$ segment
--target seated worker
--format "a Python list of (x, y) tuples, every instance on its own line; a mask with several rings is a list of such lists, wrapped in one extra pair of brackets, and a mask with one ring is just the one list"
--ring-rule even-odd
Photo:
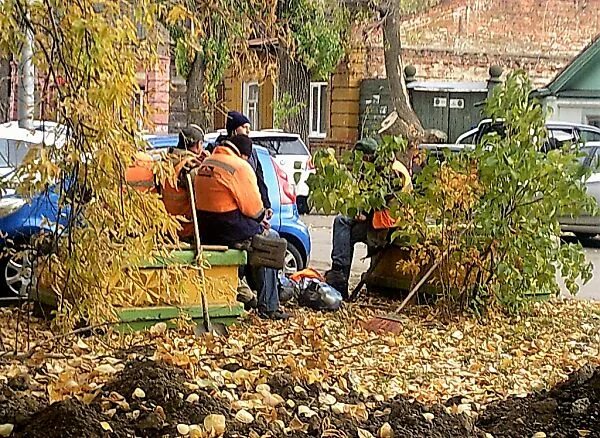
[(196, 125), (191, 125), (180, 130), (178, 143), (175, 148), (169, 148), (167, 155), (167, 160), (171, 162), (175, 170), (175, 175), (173, 179), (166, 179), (162, 187), (162, 199), (166, 210), (169, 214), (185, 218), (184, 220), (180, 220), (181, 228), (178, 233), (180, 240), (189, 243), (193, 243), (194, 237), (194, 227), (193, 223), (191, 202), (187, 183), (186, 174), (190, 173), (194, 180), (196, 169), (208, 155), (207, 151), (202, 150), (203, 134), (202, 130)]
[[(236, 135), (244, 135), (249, 136), (251, 129), (250, 120), (242, 113), (235, 111), (229, 111), (227, 114), (226, 127), (227, 135), (219, 136), (216, 141), (216, 145), (221, 144), (223, 141)], [(273, 215), (273, 211), (271, 207), (271, 203), (269, 198), (267, 185), (264, 180), (264, 176), (261, 163), (260, 163), (257, 152), (254, 148), (252, 154), (248, 160), (256, 175), (262, 202), (266, 212), (265, 216), (266, 220), (270, 220)]]
[[(388, 209), (379, 211), (359, 213), (355, 218), (339, 215), (335, 218), (333, 226), (332, 259), (332, 268), (325, 273), (326, 282), (339, 291), (345, 299), (348, 298), (348, 284), (350, 276), (355, 244), (360, 242), (367, 243), (370, 234), (394, 228), (395, 222)], [(368, 138), (358, 141), (353, 150), (363, 152), (363, 160), (373, 161), (377, 146), (375, 139)], [(392, 168), (403, 177), (403, 185), (402, 190), (412, 190), (412, 183), (409, 172), (401, 162), (395, 161)]]
[[(196, 204), (200, 226), (201, 241), (206, 244), (225, 245), (232, 247), (245, 243), (254, 236), (265, 232), (269, 225), (265, 221), (265, 211), (259, 191), (256, 176), (247, 160), (252, 155), (252, 142), (246, 135), (235, 135), (214, 148), (212, 155), (204, 161), (198, 169), (195, 181)], [(262, 267), (248, 267), (248, 282), (258, 291), (258, 312), (260, 317), (266, 319), (287, 319), (290, 315), (280, 310), (276, 270)], [(275, 232), (271, 231), (271, 235), (276, 236)]]

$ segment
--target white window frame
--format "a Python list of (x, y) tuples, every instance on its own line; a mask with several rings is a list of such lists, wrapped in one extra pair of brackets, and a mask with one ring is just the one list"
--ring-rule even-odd
[(135, 92), (134, 99), (134, 105), (133, 103), (134, 110), (134, 114), (137, 118), (138, 129), (143, 130), (144, 126), (145, 109), (145, 105), (146, 93), (144, 87), (140, 87), (139, 90)]
[[(328, 82), (310, 82), (310, 95), (309, 102), (310, 100), (309, 115), (309, 137), (316, 138), (324, 138), (328, 135), (325, 128), (325, 132), (321, 132), (320, 129), (323, 116), (326, 117), (326, 108), (321, 108), (320, 104), (323, 98), (322, 94), (323, 92), (327, 93)], [(313, 91), (315, 88), (318, 89), (317, 98), (317, 131), (313, 131), (313, 113), (315, 102), (313, 102)]]
[[(260, 110), (260, 84), (256, 81), (243, 82), (242, 99), (243, 113), (250, 119), (251, 125), (251, 130), (259, 130), (260, 116), (259, 114)], [(249, 100), (250, 93), (249, 91), (251, 86), (256, 86), (258, 89), (258, 98), (254, 101)], [(255, 109), (254, 110), (254, 116), (252, 116), (251, 108)]]

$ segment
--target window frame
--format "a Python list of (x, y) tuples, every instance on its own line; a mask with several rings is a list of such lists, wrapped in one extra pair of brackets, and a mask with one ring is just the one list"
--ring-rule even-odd
[[(243, 113), (247, 116), (250, 121), (251, 125), (251, 129), (256, 130), (260, 129), (259, 125), (260, 121), (260, 85), (258, 81), (246, 81), (243, 83), (242, 96), (242, 101)], [(257, 87), (257, 99), (251, 102), (249, 99), (250, 95), (250, 87), (255, 86)], [(250, 104), (255, 105), (254, 110), (254, 116), (251, 115)]]
[[(318, 81), (320, 82), (310, 82), (309, 112), (309, 138), (327, 138), (327, 132), (326, 119), (325, 122), (325, 131), (321, 133), (321, 127), (323, 124), (323, 117), (327, 116), (326, 105), (322, 109), (321, 104), (323, 97), (323, 93), (327, 94), (328, 82)], [(318, 130), (313, 132), (313, 112), (314, 108), (313, 95), (313, 90), (318, 88), (318, 94), (317, 99), (318, 103), (317, 112), (317, 124)]]

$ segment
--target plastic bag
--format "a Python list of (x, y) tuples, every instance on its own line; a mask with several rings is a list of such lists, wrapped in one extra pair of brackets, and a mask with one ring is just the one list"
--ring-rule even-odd
[(335, 311), (340, 308), (343, 299), (341, 293), (326, 283), (317, 280), (305, 279), (300, 284), (300, 290), (298, 298), (298, 304), (310, 308), (317, 310), (330, 311)]
[(299, 288), (298, 283), (282, 275), (279, 280), (279, 286), (278, 284), (279, 294), (279, 300), (282, 304), (287, 302), (294, 298), (298, 297), (299, 293)]

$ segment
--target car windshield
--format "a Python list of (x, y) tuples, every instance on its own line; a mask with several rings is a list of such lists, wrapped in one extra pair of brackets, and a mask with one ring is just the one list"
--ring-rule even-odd
[(0, 138), (0, 167), (18, 167), (22, 163), (24, 158), (32, 145), (31, 143), (25, 142), (19, 140), (5, 139)]
[(268, 149), (268, 150), (277, 155), (308, 155), (307, 149), (300, 139), (296, 137), (285, 137), (281, 138), (253, 138), (253, 142)]

